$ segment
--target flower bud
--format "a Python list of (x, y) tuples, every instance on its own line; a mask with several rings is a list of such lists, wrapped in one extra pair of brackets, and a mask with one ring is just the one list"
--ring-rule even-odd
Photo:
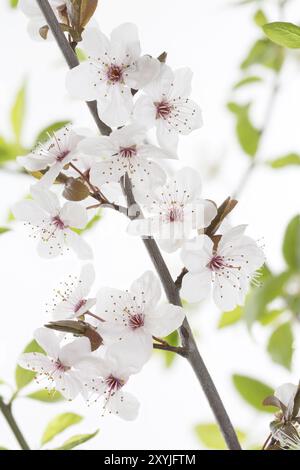
[(85, 199), (90, 195), (89, 190), (85, 183), (79, 178), (76, 179), (72, 177), (68, 178), (65, 184), (65, 188), (63, 192), (63, 197), (68, 200), (71, 201), (81, 201)]

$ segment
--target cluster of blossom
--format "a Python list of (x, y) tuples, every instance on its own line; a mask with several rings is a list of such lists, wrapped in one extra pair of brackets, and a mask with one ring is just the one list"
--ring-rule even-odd
[[(229, 229), (217, 235), (209, 236), (205, 230), (217, 216), (216, 203), (201, 198), (201, 182), (199, 173), (186, 166), (170, 177), (160, 165), (160, 160), (177, 158), (178, 136), (187, 134), (203, 125), (199, 105), (190, 99), (192, 73), (187, 67), (172, 72), (171, 67), (148, 55), (142, 55), (136, 27), (131, 24), (124, 24), (113, 30), (109, 39), (98, 28), (90, 27), (84, 31), (81, 46), (88, 58), (68, 73), (66, 85), (71, 95), (86, 101), (97, 100), (99, 116), (104, 123), (114, 129), (109, 136), (86, 136), (70, 127), (66, 127), (50, 136), (48, 141), (39, 145), (27, 156), (18, 158), (19, 163), (30, 172), (40, 172), (43, 176), (31, 189), (32, 198), (17, 203), (13, 209), (16, 219), (22, 220), (31, 226), (33, 238), (38, 238), (38, 250), (41, 256), (49, 258), (58, 256), (66, 249), (72, 248), (81, 260), (92, 258), (92, 250), (75, 229), (83, 229), (88, 222), (88, 209), (75, 199), (60, 205), (58, 196), (50, 189), (53, 183), (63, 175), (68, 179), (76, 175), (87, 189), (90, 196), (101, 195), (103, 187), (118, 182), (127, 175), (130, 179), (136, 201), (143, 207), (146, 217), (129, 221), (128, 233), (144, 237), (155, 236), (163, 250), (171, 253), (180, 249), (186, 272), (182, 284), (182, 297), (190, 302), (197, 302), (208, 297), (212, 287), (214, 301), (220, 309), (227, 311), (242, 303), (253, 277), (264, 261), (264, 254), (255, 241), (244, 234), (245, 225)], [(92, 351), (90, 339), (82, 337), (70, 342), (62, 335), (45, 328), (37, 330), (35, 337), (47, 355), (35, 353), (22, 355), (21, 366), (35, 371), (38, 377), (42, 376), (66, 397), (72, 399), (80, 393), (90, 401), (104, 395), (104, 408), (126, 419), (133, 419), (137, 416), (138, 404), (135, 398), (123, 390), (130, 375), (139, 372), (150, 356), (153, 348), (153, 338), (163, 338), (181, 326), (184, 316), (183, 308), (169, 304), (159, 305), (161, 292), (159, 280), (149, 271), (133, 283), (129, 291), (104, 288), (99, 291), (96, 299), (87, 298), (95, 276), (92, 265), (86, 264), (77, 282), (58, 292), (61, 299), (53, 308), (53, 320), (88, 322), (104, 341), (96, 351)], [(148, 142), (147, 131), (156, 127), (157, 145)], [(52, 7), (63, 2), (52, 2)]]

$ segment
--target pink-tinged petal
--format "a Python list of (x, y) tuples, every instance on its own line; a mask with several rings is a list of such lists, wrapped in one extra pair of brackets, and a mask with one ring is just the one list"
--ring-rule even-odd
[(135, 60), (139, 57), (141, 53), (137, 27), (131, 23), (124, 23), (114, 29), (111, 33), (110, 56), (115, 58), (116, 63), (130, 63)]
[(98, 97), (98, 112), (100, 117), (108, 126), (113, 127), (118, 127), (124, 125), (129, 120), (133, 107), (133, 101), (131, 91), (129, 88), (122, 86), (124, 85), (114, 84), (107, 87), (107, 92), (104, 96)]
[(181, 293), (182, 298), (191, 303), (199, 302), (208, 296), (210, 292), (211, 288), (211, 275), (209, 270), (204, 270), (200, 273), (191, 274), (193, 273), (187, 273), (183, 278)]
[(148, 129), (154, 127), (156, 123), (156, 109), (152, 99), (148, 96), (142, 96), (138, 98), (138, 99), (135, 105), (133, 113), (134, 119), (143, 126)]
[(109, 158), (119, 150), (113, 145), (110, 137), (102, 136), (104, 137), (90, 137), (83, 140), (79, 143), (78, 148), (79, 151), (89, 155), (101, 158)]
[(161, 287), (159, 279), (154, 274), (152, 271), (146, 271), (143, 275), (133, 282), (130, 288), (130, 292), (135, 299), (138, 305), (144, 305), (147, 310), (151, 310), (155, 308), (160, 299), (161, 295)]
[(136, 66), (135, 70), (129, 71), (128, 75), (125, 81), (127, 85), (131, 88), (136, 89), (140, 89), (142, 88), (155, 79), (158, 75), (160, 71), (160, 63), (158, 60), (147, 55), (140, 57), (136, 62)]
[(52, 216), (56, 216), (60, 210), (60, 205), (59, 200), (56, 194), (52, 192), (40, 185), (36, 184), (37, 185), (31, 186), (31, 193), (35, 202), (43, 209), (47, 212)]
[(94, 298), (90, 298), (92, 299), (87, 299), (85, 304), (75, 313), (76, 317), (79, 317), (87, 312), (96, 304), (96, 299)]
[(39, 158), (34, 154), (31, 153), (30, 155), (17, 157), (17, 160), (18, 164), (25, 168), (28, 171), (33, 172), (46, 169), (48, 165), (52, 163), (53, 162), (53, 158), (51, 156), (47, 157)]
[(91, 248), (85, 240), (79, 235), (73, 231), (68, 229), (65, 233), (66, 241), (67, 245), (68, 245), (72, 248), (79, 258), (80, 259), (85, 260), (90, 259), (93, 257), (93, 253)]
[(140, 405), (138, 401), (132, 394), (125, 392), (121, 389), (108, 399), (107, 409), (112, 413), (127, 421), (131, 421), (136, 419), (138, 415)]
[(86, 28), (82, 35), (82, 46), (87, 55), (91, 57), (96, 59), (101, 58), (103, 59), (109, 51), (109, 41), (107, 37), (101, 32), (99, 28), (91, 27)]
[(205, 235), (200, 235), (194, 239), (186, 242), (183, 249), (181, 253), (181, 258), (183, 262), (187, 269), (193, 273), (201, 272), (209, 263), (213, 255), (213, 244), (210, 238)]
[(85, 61), (76, 67), (68, 71), (66, 78), (66, 87), (71, 96), (75, 98), (87, 101), (91, 101), (97, 99), (98, 96), (103, 85), (100, 80), (97, 70), (94, 64), (89, 61)]
[(60, 341), (56, 333), (46, 328), (38, 328), (34, 333), (34, 337), (37, 342), (44, 350), (50, 357), (57, 359), (60, 348)]
[(275, 391), (274, 395), (286, 406), (288, 406), (290, 401), (290, 400), (294, 398), (298, 388), (297, 386), (291, 383), (285, 383), (277, 388)]
[(89, 339), (85, 337), (81, 337), (62, 347), (59, 353), (59, 358), (63, 365), (71, 367), (72, 366), (76, 367), (76, 363), (80, 361), (91, 354), (91, 345)]
[(43, 210), (32, 200), (24, 200), (14, 204), (11, 210), (15, 218), (22, 221), (30, 223), (30, 224), (38, 226), (38, 225), (42, 224), (43, 220), (47, 218), (47, 216)]
[(71, 371), (66, 372), (62, 372), (59, 376), (57, 373), (55, 376), (55, 388), (68, 400), (72, 400), (76, 398), (78, 394), (82, 391), (83, 387), (75, 372)]
[(154, 336), (159, 337), (163, 337), (167, 336), (171, 333), (176, 330), (181, 326), (183, 321), (185, 317), (185, 313), (183, 307), (175, 306), (170, 304), (166, 304), (161, 306), (150, 314), (146, 316), (145, 324), (145, 328)]
[(42, 354), (38, 353), (26, 353), (21, 355), (18, 361), (19, 366), (25, 369), (29, 370), (38, 374), (48, 374), (52, 372), (54, 368), (53, 362), (46, 356)]
[(88, 219), (87, 212), (85, 208), (79, 204), (74, 202), (66, 202), (63, 206), (61, 210), (59, 215), (62, 221), (64, 222), (65, 226), (79, 228), (77, 229), (82, 229), (87, 225)]
[(184, 67), (186, 68), (182, 68), (175, 70), (174, 75), (173, 85), (171, 93), (171, 97), (173, 98), (182, 97), (187, 97), (190, 95), (191, 91), (191, 82), (193, 74), (190, 68)]

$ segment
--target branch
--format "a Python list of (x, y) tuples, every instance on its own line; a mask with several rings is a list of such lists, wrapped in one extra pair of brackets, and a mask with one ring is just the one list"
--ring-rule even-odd
[(7, 404), (5, 404), (1, 396), (0, 398), (0, 409), (9, 426), (12, 431), (22, 450), (30, 450), (30, 448), (25, 439), (16, 422), (12, 413), (12, 407), (11, 403)]
[[(190, 363), (201, 385), (222, 432), (229, 449), (234, 450), (240, 450), (241, 448), (234, 429), (232, 425), (219, 395), (201, 356), (199, 352), (189, 324), (186, 317), (180, 329), (180, 333), (183, 349), (188, 350), (187, 359)], [(175, 285), (166, 264), (154, 239), (151, 237), (143, 240), (144, 244), (160, 278), (169, 302), (175, 305), (182, 306), (180, 298), (179, 291)], [(54, 36), (70, 68), (72, 68), (78, 65), (78, 61), (70, 45), (65, 37), (49, 4), (48, 0), (37, 0), (37, 1)], [(126, 175), (123, 182), (123, 191), (126, 196), (129, 209), (133, 205), (138, 208), (139, 217), (143, 216), (136, 203), (128, 176)], [(108, 135), (112, 131), (105, 124), (101, 122), (97, 113), (96, 103), (94, 101), (91, 109), (91, 104), (89, 101), (88, 105), (99, 129), (103, 134)]]

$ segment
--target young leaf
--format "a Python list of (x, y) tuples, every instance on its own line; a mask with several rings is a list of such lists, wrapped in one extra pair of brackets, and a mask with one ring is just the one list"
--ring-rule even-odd
[(262, 78), (258, 76), (251, 76), (244, 78), (239, 81), (234, 85), (233, 89), (236, 90), (245, 86), (248, 85), (259, 82), (263, 81), (262, 80)]
[(18, 0), (9, 0), (10, 5), (12, 8), (16, 8), (18, 5)]
[(254, 16), (254, 21), (257, 26), (261, 27), (268, 22), (268, 20), (264, 12), (260, 9), (258, 10), (257, 10)]
[(28, 398), (39, 401), (49, 403), (54, 403), (65, 400), (64, 399), (64, 397), (57, 391), (51, 391), (51, 393), (46, 390), (40, 390), (26, 395), (26, 398)]
[(263, 29), (265, 33), (268, 37), (270, 39), (275, 43), (281, 46), (289, 48), (300, 48), (300, 27), (294, 24), (286, 22), (274, 22), (263, 25)]
[(87, 56), (86, 54), (81, 48), (77, 47), (76, 50), (76, 54), (79, 61), (79, 62), (83, 62), (83, 61), (87, 60)]
[(0, 234), (2, 234), (6, 233), (12, 229), (5, 227), (0, 227)]
[(236, 132), (238, 140), (241, 146), (245, 153), (252, 157), (254, 157), (257, 151), (260, 137), (260, 131), (253, 126), (250, 120), (249, 115), (249, 111), (250, 105), (239, 105), (235, 103), (228, 103), (228, 109), (235, 114), (236, 118)]
[(294, 339), (293, 334), (290, 323), (286, 322), (275, 329), (270, 338), (268, 344), (267, 349), (273, 361), (289, 369), (291, 368), (291, 364), (293, 353), (293, 343)]
[(263, 412), (273, 413), (277, 411), (274, 407), (265, 407), (262, 403), (265, 398), (273, 394), (273, 390), (270, 386), (265, 384), (258, 380), (242, 375), (234, 374), (232, 377), (233, 383), (236, 389), (242, 398), (249, 404), (256, 409)]
[[(17, 366), (15, 372), (15, 379), (18, 391), (19, 390), (23, 388), (31, 382), (34, 378), (36, 374), (34, 372), (27, 370), (24, 369), (19, 366)], [(35, 340), (32, 340), (26, 347), (23, 352), (24, 353), (39, 352), (37, 353), (45, 354), (44, 350), (41, 348)]]
[(70, 124), (71, 124), (71, 120), (65, 120), (63, 121), (59, 121), (51, 124), (46, 127), (39, 132), (37, 136), (35, 141), (35, 145), (39, 144), (37, 143), (42, 143), (48, 140), (50, 134), (50, 138), (53, 134), (53, 133)]
[(241, 67), (242, 70), (246, 70), (250, 67), (254, 65), (260, 65), (278, 71), (280, 70), (284, 60), (284, 49), (273, 43), (268, 39), (259, 39), (253, 46), (245, 60), (242, 62)]
[(296, 165), (300, 165), (300, 155), (295, 153), (291, 153), (286, 155), (267, 162), (272, 168), (279, 169), (287, 166)]
[(97, 435), (99, 431), (98, 430), (91, 434), (85, 434), (77, 435), (73, 436), (66, 441), (63, 445), (59, 447), (54, 449), (55, 450), (70, 450), (88, 441), (93, 438)]
[(238, 306), (233, 310), (228, 312), (224, 312), (221, 317), (218, 324), (218, 329), (223, 328), (232, 325), (236, 323), (241, 319), (243, 314), (243, 310), (242, 307)]
[(43, 445), (47, 443), (52, 440), (55, 436), (59, 434), (69, 427), (74, 425), (82, 421), (82, 416), (70, 412), (68, 413), (64, 413), (57, 416), (52, 420), (48, 424), (43, 434), (41, 441)]
[[(206, 448), (214, 450), (226, 450), (227, 446), (221, 433), (218, 426), (212, 423), (207, 423), (205, 424), (200, 424), (196, 425), (194, 429), (197, 437), (204, 444)], [(245, 433), (239, 430), (236, 430), (237, 435), (240, 442), (245, 441), (246, 437)]]
[(300, 270), (300, 215), (296, 215), (289, 223), (284, 236), (283, 245), (283, 254), (286, 261), (290, 268), (296, 270)]
[(12, 107), (11, 112), (11, 122), (12, 128), (14, 132), (16, 143), (20, 143), (21, 136), (24, 120), (25, 112), (26, 90), (26, 86), (24, 83), (19, 90), (16, 96), (15, 101)]

